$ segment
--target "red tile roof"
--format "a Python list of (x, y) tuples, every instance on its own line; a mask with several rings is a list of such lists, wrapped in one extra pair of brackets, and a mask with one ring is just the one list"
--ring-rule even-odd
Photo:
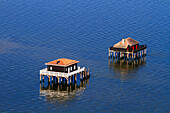
[(119, 42), (112, 47), (119, 48), (127, 48), (129, 44), (131, 46), (138, 44), (139, 44), (139, 42), (129, 37), (129, 38), (124, 39), (124, 44), (123, 42), (123, 38), (122, 41)]
[(55, 60), (44, 64), (49, 65), (63, 66), (67, 66), (80, 62), (78, 61), (64, 58), (60, 58), (60, 59)]

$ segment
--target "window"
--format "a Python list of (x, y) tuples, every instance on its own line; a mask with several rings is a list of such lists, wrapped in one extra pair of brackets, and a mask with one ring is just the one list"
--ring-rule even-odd
[(52, 67), (50, 67), (50, 70), (52, 70)]
[(72, 71), (72, 66), (70, 70)]
[(66, 70), (67, 72), (67, 67)]
[(74, 71), (76, 69), (76, 65), (74, 65)]

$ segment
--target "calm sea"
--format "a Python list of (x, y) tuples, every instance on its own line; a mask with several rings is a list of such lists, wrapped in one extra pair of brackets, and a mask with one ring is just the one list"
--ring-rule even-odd
[[(170, 112), (170, 66), (170, 62), (169, 58), (170, 54), (170, 29), (169, 18), (170, 4), (170, 0), (82, 0), (1, 0), (0, 3), (0, 86), (0, 112), (120, 112), (124, 113), (141, 112)], [(52, 60), (63, 57), (78, 60), (80, 61), (79, 66), (90, 68), (91, 77), (87, 80), (67, 87), (63, 85), (52, 84), (48, 85), (46, 77), (44, 85), (39, 83), (39, 70), (45, 68), (45, 63)], [(143, 44), (147, 44), (148, 48), (147, 55), (144, 61), (138, 61), (138, 64), (133, 64), (122, 63), (118, 61), (110, 61), (108, 58), (108, 48), (122, 39), (128, 37), (133, 38)]]

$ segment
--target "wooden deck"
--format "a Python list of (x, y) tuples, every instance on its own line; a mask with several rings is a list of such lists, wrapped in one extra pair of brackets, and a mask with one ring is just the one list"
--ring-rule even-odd
[(48, 78), (48, 82), (50, 82), (50, 78), (51, 78), (53, 82), (57, 77), (58, 80), (57, 81), (58, 83), (62, 82), (63, 77), (65, 80), (66, 78), (67, 84), (73, 83), (72, 82), (73, 77), (75, 80), (73, 81), (77, 81), (77, 74), (80, 74), (80, 79), (82, 79), (86, 78), (90, 76), (89, 72), (89, 68), (87, 72), (87, 68), (86, 70), (84, 66), (83, 68), (78, 67), (78, 69), (69, 73), (59, 72), (52, 71), (48, 71), (47, 68), (40, 70), (40, 83), (41, 81), (42, 76), (43, 78), (43, 83), (44, 81), (44, 76), (47, 76)]
[(54, 76), (57, 77), (69, 77), (75, 74), (81, 73), (81, 72), (85, 71), (85, 67), (82, 68), (78, 67), (78, 70), (68, 73), (57, 72), (51, 71), (47, 71), (47, 68), (40, 70), (40, 75)]

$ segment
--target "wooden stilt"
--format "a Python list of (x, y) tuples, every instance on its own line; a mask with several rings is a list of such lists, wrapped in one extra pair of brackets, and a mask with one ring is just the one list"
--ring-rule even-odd
[(109, 51), (109, 58), (110, 56), (110, 49)]
[(87, 75), (87, 70), (85, 68), (85, 74), (84, 76), (86, 79)]
[(58, 85), (60, 82), (60, 78), (58, 76), (57, 80), (58, 78)]
[(60, 82), (62, 82), (62, 76), (60, 79)]
[(67, 82), (68, 86), (69, 84), (69, 78), (66, 78)]
[(122, 56), (122, 52), (120, 52), (120, 59)]
[(82, 73), (80, 73), (80, 79), (82, 79)]
[(48, 81), (50, 84), (50, 78), (49, 76)]
[(117, 56), (116, 55), (117, 53), (115, 51), (115, 60)]
[(84, 70), (82, 73), (82, 79), (84, 79)]
[(125, 59), (125, 52), (124, 54), (124, 61)]
[(50, 91), (50, 81), (48, 84), (48, 88)]
[(43, 83), (44, 81), (44, 74), (43, 76)]
[(71, 80), (71, 75), (70, 78), (70, 85), (72, 81)]
[(112, 59), (112, 52), (110, 52), (110, 56)]
[(136, 58), (136, 53), (134, 53), (135, 55), (135, 60)]
[(77, 81), (77, 74), (75, 74), (74, 79), (76, 83)]
[(53, 76), (52, 78), (52, 83), (53, 81)]
[(40, 75), (40, 84), (41, 82), (41, 73)]

